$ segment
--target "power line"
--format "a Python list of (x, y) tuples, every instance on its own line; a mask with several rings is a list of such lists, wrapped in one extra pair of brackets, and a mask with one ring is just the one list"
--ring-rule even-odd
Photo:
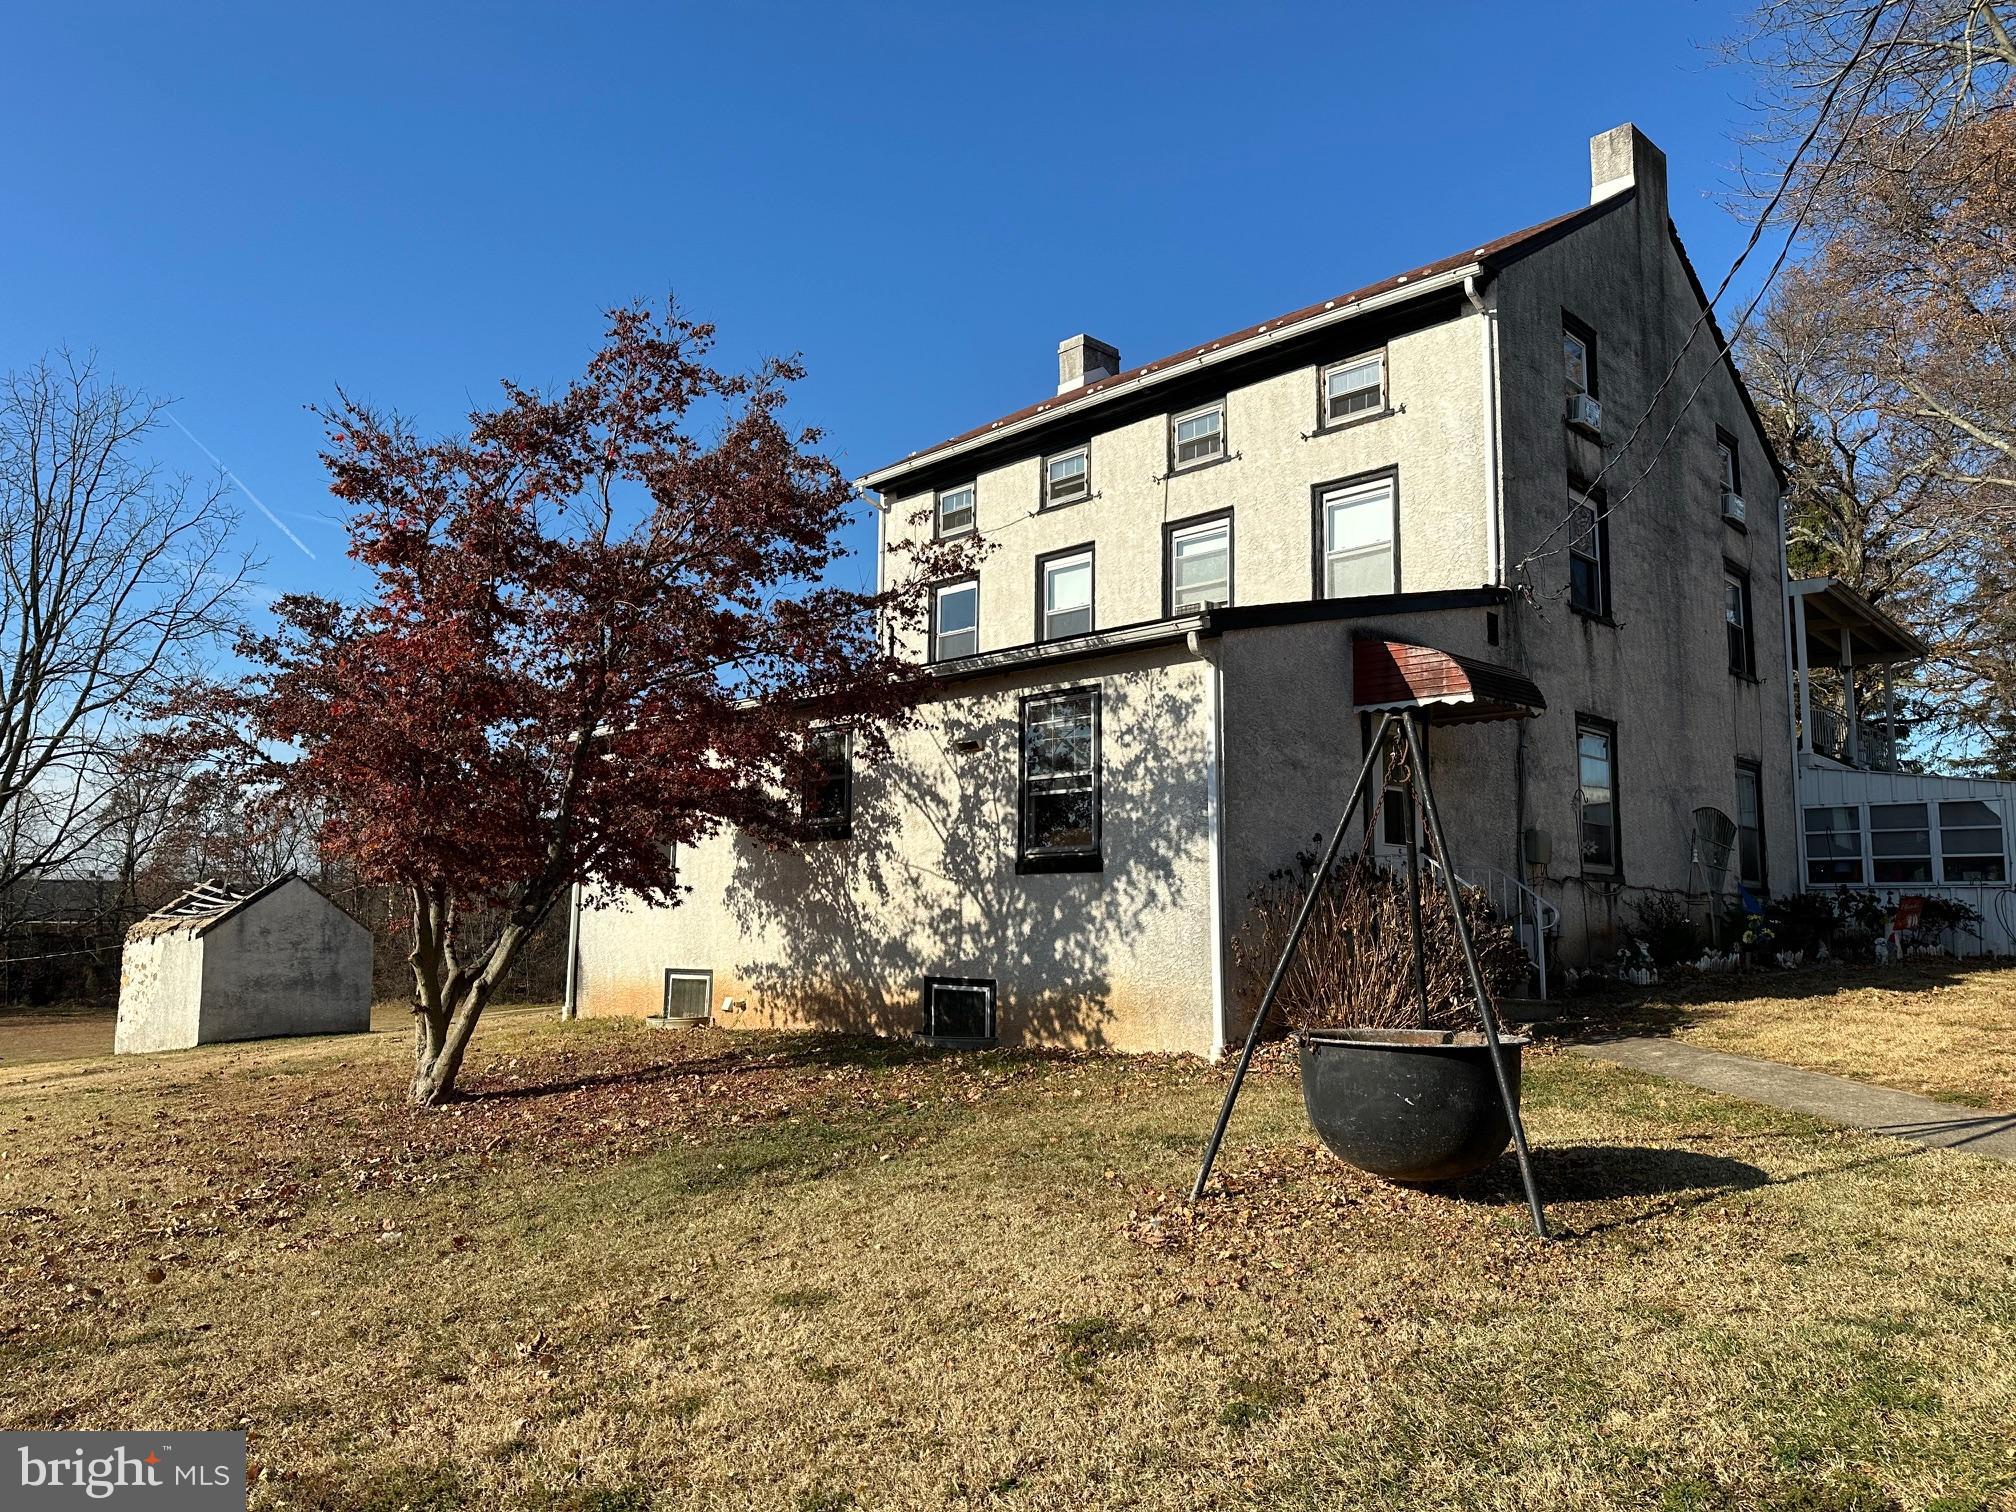
[[(1742, 248), (1712, 296), (1707, 299), (1682, 344), (1628, 435), (1582, 491), (1585, 499), (1629, 452), (1655, 411), (1659, 400), (1678, 374), (1694, 340), (1755, 248), (1791, 185), (1795, 171), (1830, 116), (1839, 92), (1862, 60), (1889, 3), (1885, 0), (1872, 8), (1868, 24), (1849, 63), (1838, 73), (1812, 124), (1786, 164), (1777, 187)], [(1626, 503), (1660, 460), (1706, 381), (1719, 363), (1726, 359), (1786, 261), (1817, 198), (1819, 186), (1846, 148), (1849, 132), (1844, 129), (1811, 187), (1760, 287), (1697, 380), (1647, 462), (1619, 498), (1596, 511), (1596, 519), (1606, 519)], [(1903, 17), (1885, 47), (1882, 61), (1870, 71), (1848, 126), (1859, 120), (1891, 54), (1909, 22), (1917, 0), (1906, 0)], [(1549, 545), (1587, 506), (1573, 505), (1513, 568), (1518, 575), (1550, 552)]]

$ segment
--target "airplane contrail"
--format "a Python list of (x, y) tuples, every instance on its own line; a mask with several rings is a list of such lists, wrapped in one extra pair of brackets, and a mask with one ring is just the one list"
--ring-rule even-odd
[(181, 422), (170, 410), (166, 415), (176, 427), (213, 462), (235, 487), (254, 503), (267, 519), (285, 534), (289, 540), (311, 560), (315, 560), (315, 554), (255, 493)]

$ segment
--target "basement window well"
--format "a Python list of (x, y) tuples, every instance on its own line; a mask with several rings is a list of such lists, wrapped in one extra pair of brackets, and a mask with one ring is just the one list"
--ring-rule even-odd
[(710, 1016), (712, 999), (711, 972), (691, 969), (667, 968), (665, 975), (663, 1017), (670, 1021), (704, 1021)]
[(935, 976), (925, 978), (922, 1005), (922, 1021), (918, 1037), (928, 1043), (955, 1046), (980, 1046), (993, 1044), (995, 1037), (996, 984), (993, 980)]

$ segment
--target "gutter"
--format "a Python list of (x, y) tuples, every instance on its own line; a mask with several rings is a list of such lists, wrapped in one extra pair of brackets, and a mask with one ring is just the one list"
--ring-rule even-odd
[(1483, 263), (1473, 262), (1348, 303), (1298, 321), (1284, 322), (1263, 333), (1160, 367), (1150, 364), (1130, 378), (1068, 400), (1040, 406), (1035, 413), (1008, 424), (998, 425), (976, 436), (919, 453), (863, 476), (855, 483), (857, 488), (878, 490), (912, 472), (1033, 429), (1049, 426), (1061, 417), (1097, 407), (1111, 400), (1256, 352), (1361, 315), (1413, 300), (1421, 295), (1458, 289), (1484, 271)]

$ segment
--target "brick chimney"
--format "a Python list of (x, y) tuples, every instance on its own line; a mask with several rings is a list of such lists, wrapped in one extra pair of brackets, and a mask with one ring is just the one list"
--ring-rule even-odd
[(1642, 208), (1653, 213), (1662, 224), (1667, 214), (1667, 168), (1665, 154), (1632, 124), (1626, 123), (1590, 138), (1591, 204), (1599, 202), (1636, 187)]
[(1081, 333), (1060, 342), (1058, 350), (1059, 378), (1057, 392), (1061, 395), (1117, 374), (1120, 370), (1119, 353), (1113, 346)]

